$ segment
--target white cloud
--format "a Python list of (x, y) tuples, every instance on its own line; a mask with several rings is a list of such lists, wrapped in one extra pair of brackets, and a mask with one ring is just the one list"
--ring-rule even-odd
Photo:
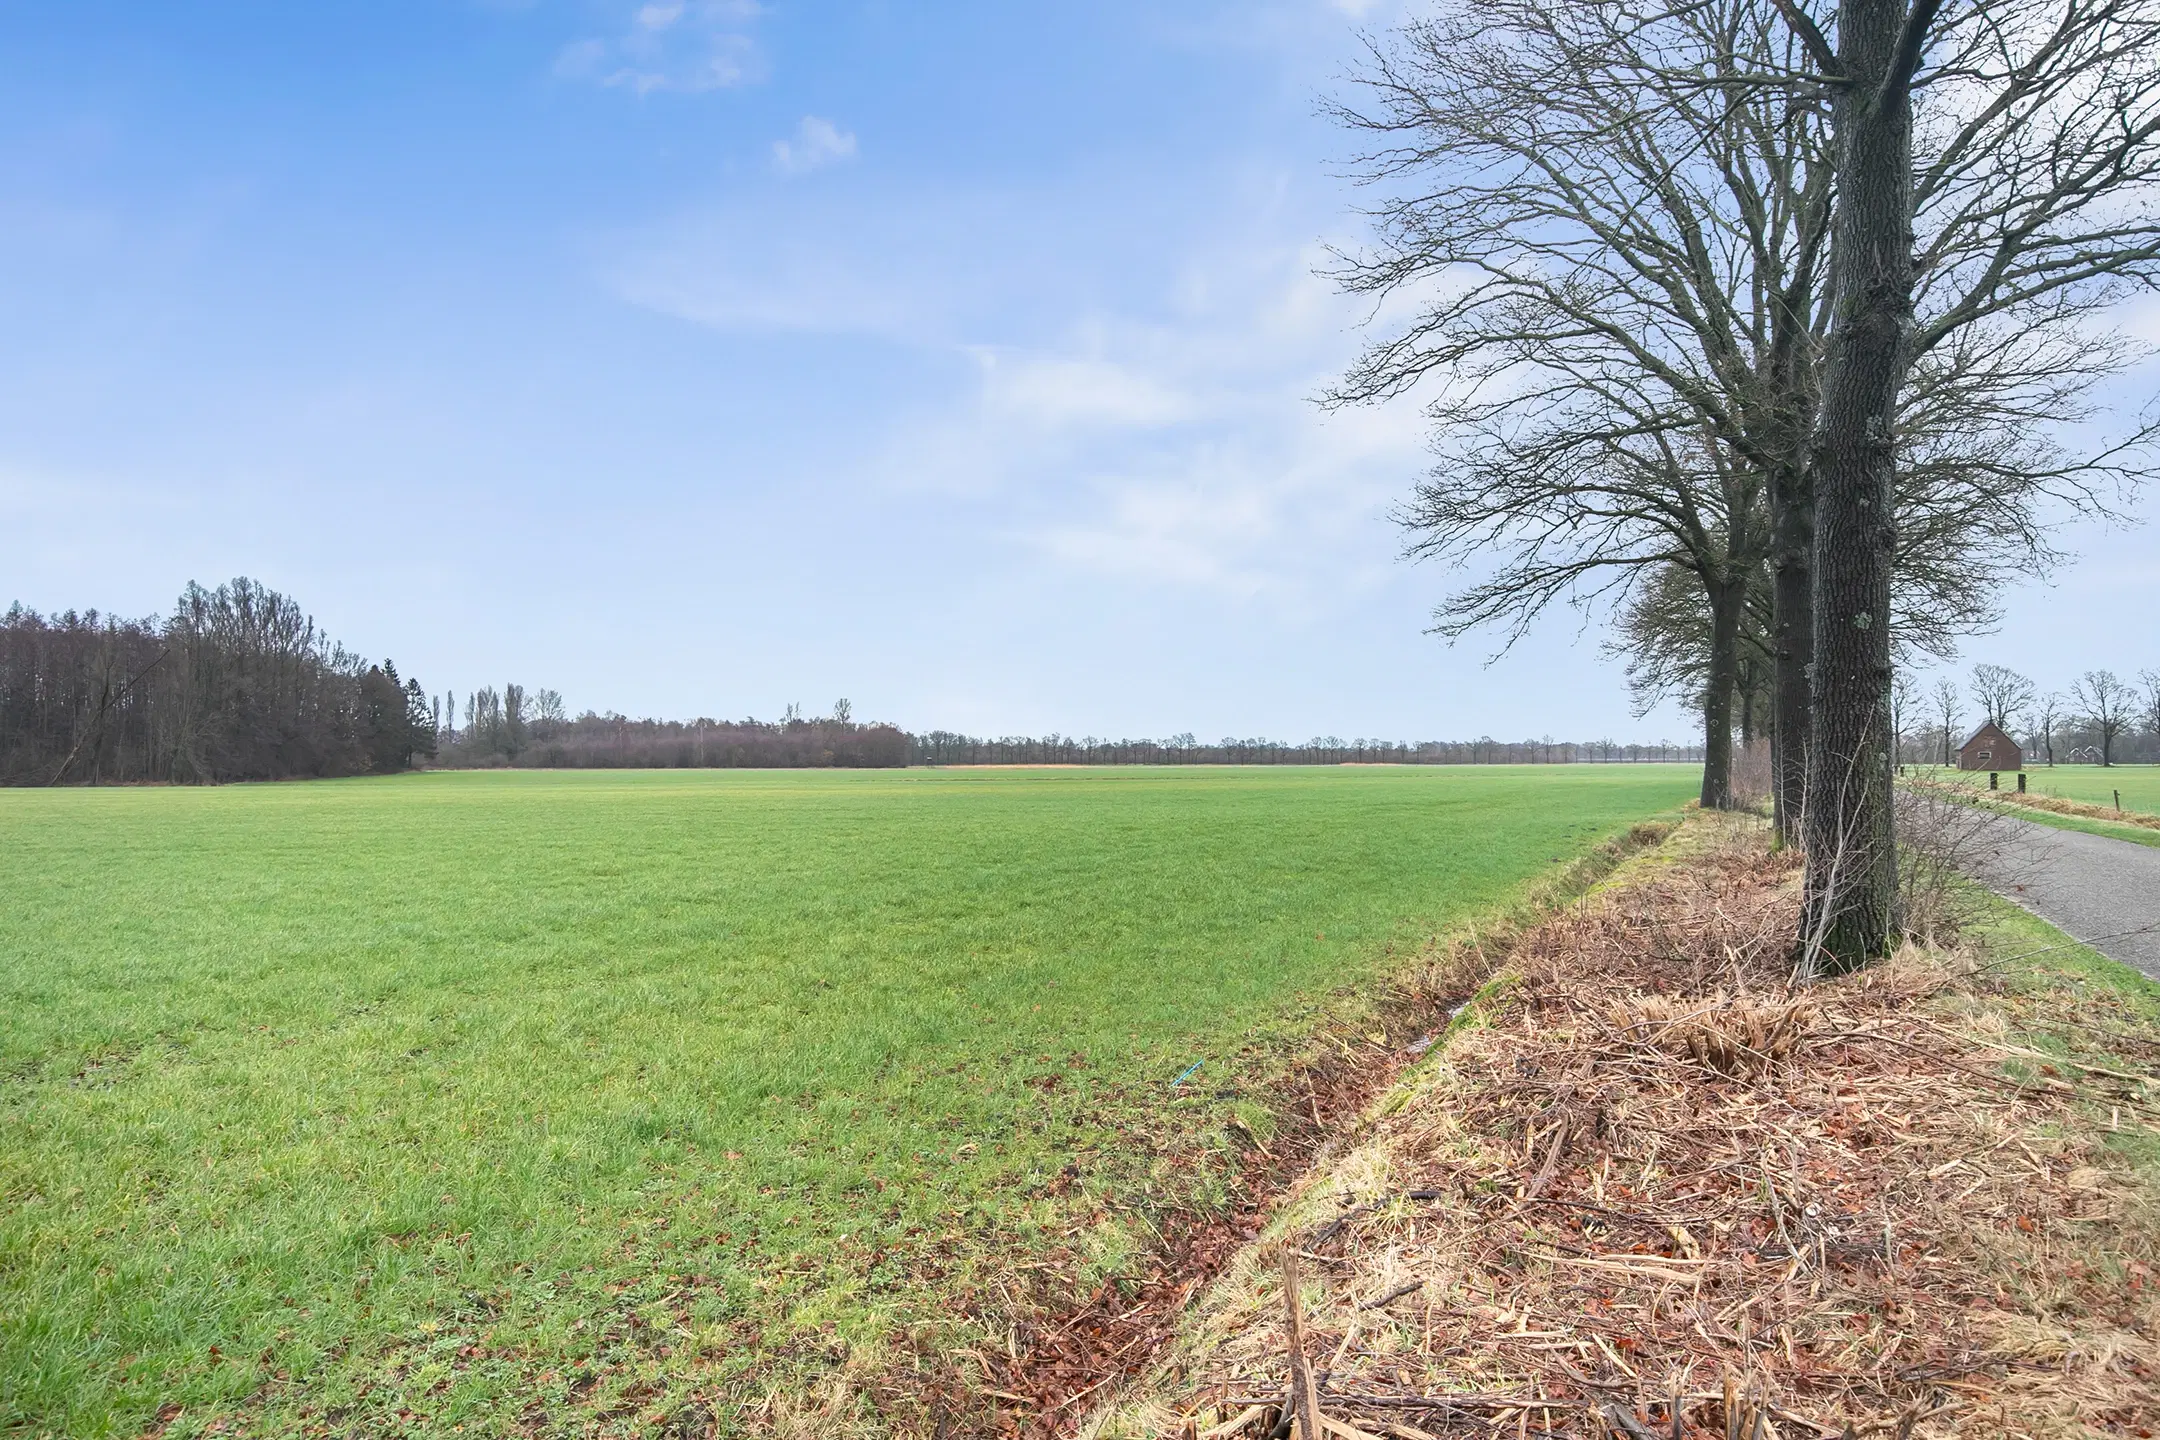
[(662, 91), (700, 92), (739, 86), (762, 78), (763, 60), (749, 28), (761, 10), (754, 0), (651, 0), (632, 11), (626, 28), (614, 39), (588, 37), (569, 44), (558, 54), (554, 69), (559, 77), (630, 89), (640, 94)]
[(1322, 417), (1297, 394), (1284, 390), (1224, 396), (1223, 414), (1161, 446), (1123, 448), (1087, 477), (1084, 503), (1020, 538), (1069, 567), (1135, 580), (1218, 591), (1235, 597), (1309, 601), (1321, 592), (1361, 588), (1376, 578), (1369, 545), (1372, 522), (1421, 466), (1423, 426), (1413, 407)]
[(1124, 587), (1158, 584), (1201, 589), (1231, 600), (1304, 604), (1323, 592), (1356, 589), (1393, 564), (1393, 536), (1373, 544), (1383, 513), (1424, 467), (1423, 420), (1414, 404), (1329, 417), (1310, 402), (1358, 348), (1363, 310), (1313, 273), (1325, 251), (1287, 238), (1313, 221), (1285, 206), (1275, 176), (1255, 176), (1214, 210), (1207, 235), (1175, 238), (1187, 261), (1165, 265), (1161, 242), (1119, 253), (1116, 234), (1073, 223), (1104, 203), (1101, 194), (978, 197), (782, 188), (757, 205), (717, 208), (633, 239), (609, 278), (628, 301), (718, 329), (803, 331), (901, 344), (921, 355), (917, 393), (873, 435), (857, 473), (894, 493), (985, 509), (1020, 564), (1039, 571), (1114, 577)]
[(1377, 518), (1424, 466), (1424, 419), (1412, 405), (1325, 416), (1308, 399), (1336, 372), (1356, 343), (1345, 302), (1309, 272), (1318, 252), (1288, 246), (1231, 247), (1197, 259), (1169, 314), (1154, 318), (1098, 317), (1073, 324), (1060, 343), (1034, 347), (976, 347), (972, 389), (897, 431), (877, 469), (897, 489), (973, 498), (1014, 514), (1009, 541), (1060, 568), (1138, 584), (1206, 590), (1237, 601), (1263, 599), (1303, 607), (1324, 591), (1354, 590), (1374, 581), (1372, 534)]
[(985, 410), (1017, 422), (1055, 429), (1102, 425), (1114, 429), (1157, 429), (1184, 418), (1191, 413), (1190, 399), (1164, 380), (1100, 356), (1011, 353), (983, 347), (975, 352), (982, 371), (982, 402)]
[(857, 137), (851, 132), (839, 129), (833, 122), (818, 116), (804, 116), (792, 138), (775, 141), (772, 148), (774, 167), (785, 174), (801, 174), (851, 159), (857, 154)]
[(633, 304), (723, 331), (771, 330), (869, 336), (912, 344), (962, 348), (998, 316), (1008, 319), (1016, 307), (1009, 266), (998, 263), (1016, 243), (1009, 234), (994, 237), (1006, 248), (983, 264), (970, 266), (965, 257), (981, 251), (1000, 223), (999, 206), (980, 197), (909, 188), (896, 191), (778, 184), (750, 201), (710, 206), (626, 236), (607, 268), (610, 286)]

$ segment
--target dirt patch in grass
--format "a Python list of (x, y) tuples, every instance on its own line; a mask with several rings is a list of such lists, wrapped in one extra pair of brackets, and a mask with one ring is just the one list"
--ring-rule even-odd
[(1795, 994), (1783, 978), (1796, 907), (1794, 860), (1769, 853), (1759, 828), (1702, 818), (1663, 864), (1525, 933), (1447, 1047), (1403, 1078), (1207, 1290), (1143, 1384), (1099, 1409), (1089, 1433), (1243, 1440), (1278, 1434), (1292, 1379), (1282, 1249), (1299, 1252), (1297, 1310), (1322, 1425), (1339, 1440), (1444, 1436), (2074, 1436), (2160, 1432), (2160, 1134), (2160, 1011), (2145, 991), (2052, 968), (2036, 951), (1914, 947), (1859, 975)]

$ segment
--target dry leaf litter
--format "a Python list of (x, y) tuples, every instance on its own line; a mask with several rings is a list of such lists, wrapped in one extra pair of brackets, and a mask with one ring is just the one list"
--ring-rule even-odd
[(2019, 956), (1982, 964), (1970, 950), (1912, 947), (1864, 973), (1795, 993), (1784, 978), (1797, 907), (1795, 860), (1768, 853), (1760, 828), (1701, 816), (1646, 870), (1515, 938), (1506, 968), (1437, 1051), (1366, 1115), (1363, 1134), (1284, 1202), (1278, 1222), (1209, 1289), (1148, 1382), (1094, 1415), (1089, 1435), (1221, 1440), (1577, 1436), (1671, 1437), (2152, 1435), (2160, 1432), (2160, 1212), (2125, 1158), (2160, 1119), (2160, 1031), (2094, 986), (2016, 984)]

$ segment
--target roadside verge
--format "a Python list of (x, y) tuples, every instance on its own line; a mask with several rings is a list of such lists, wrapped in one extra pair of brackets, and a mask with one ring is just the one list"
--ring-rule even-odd
[(2031, 792), (1989, 791), (1966, 785), (1921, 778), (1908, 778), (1901, 783), (1914, 790), (1970, 803), (1985, 809), (2061, 829), (2103, 836), (2160, 848), (2160, 817), (2133, 811), (2115, 811), (2101, 805)]
[(1300, 1425), (1348, 1439), (1482, 1433), (1596, 1436), (2133, 1434), (2160, 1426), (2160, 990), (1990, 898), (1960, 944), (1907, 948), (1885, 965), (1796, 995), (1783, 980), (1796, 903), (1794, 859), (1771, 854), (1755, 823), (1701, 815), (1586, 902), (1527, 930), (1447, 1038), (1365, 1110), (1196, 1302), (1148, 1375), (1092, 1417), (1090, 1436), (1258, 1440), (1309, 1404)]

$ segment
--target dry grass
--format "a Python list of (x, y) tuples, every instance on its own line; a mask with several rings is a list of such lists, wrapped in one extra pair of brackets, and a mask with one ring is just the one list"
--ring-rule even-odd
[(2160, 830), (2160, 815), (2048, 795), (2030, 791), (2002, 790), (1984, 790), (1968, 784), (1916, 779), (1907, 781), (1907, 785), (1955, 793), (1962, 799), (1980, 798), (1992, 803), (2038, 810), (2064, 815)]
[[(1487, 988), (1462, 1032), (1369, 1113), (1363, 1134), (1285, 1204), (1276, 1225), (1208, 1293), (1146, 1388), (1094, 1417), (1093, 1432), (1259, 1440), (1277, 1423), (1289, 1373), (1279, 1247), (1302, 1256), (1301, 1319), (1326, 1428), (1340, 1437), (1515, 1436), (2076, 1436), (2160, 1431), (2159, 1209), (2124, 1155), (2160, 1117), (2153, 1032), (2131, 1019), (2100, 1025), (2095, 1001), (2060, 988), (2013, 986), (1969, 950), (1914, 946), (1866, 973), (1794, 995), (1783, 979), (1796, 902), (1793, 861), (1766, 854), (1760, 831), (1706, 817), (1689, 825), (1694, 850), (1518, 937), (1505, 983)], [(2061, 1054), (2014, 1037), (2058, 1038)]]

